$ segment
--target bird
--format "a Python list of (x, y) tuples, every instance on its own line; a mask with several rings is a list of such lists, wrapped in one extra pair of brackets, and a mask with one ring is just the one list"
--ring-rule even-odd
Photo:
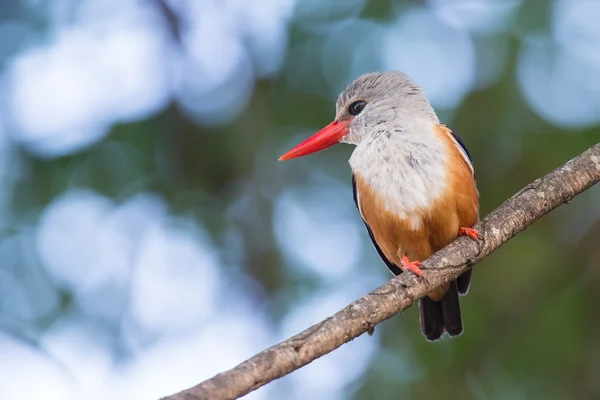
[[(355, 146), (349, 161), (352, 173), (352, 185), (354, 202), (375, 248), (384, 263), (395, 277), (408, 270), (424, 280), (421, 262), (460, 236), (465, 235), (476, 241), (482, 237), (473, 227), (479, 221), (479, 196), (472, 159), (464, 143), (458, 135), (440, 121), (424, 91), (411, 77), (399, 71), (365, 73), (353, 81), (337, 96), (335, 120), (281, 156), (280, 162), (312, 154), (338, 143), (347, 143)], [(463, 331), (459, 295), (467, 295), (473, 270), (469, 269), (453, 281), (431, 291), (419, 301), (420, 330), (428, 341), (435, 341), (443, 337), (461, 335)]]

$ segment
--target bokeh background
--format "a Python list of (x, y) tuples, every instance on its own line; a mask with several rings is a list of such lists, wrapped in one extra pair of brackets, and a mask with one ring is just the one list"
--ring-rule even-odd
[[(516, 0), (433, 0), (429, 1), (357, 0), (25, 0), (0, 2), (0, 399), (153, 399), (184, 389), (315, 323), (388, 280), (390, 276), (375, 252), (352, 201), (348, 159), (352, 149), (344, 144), (304, 159), (279, 164), (278, 155), (333, 119), (336, 94), (355, 77), (367, 71), (397, 69), (409, 73), (424, 88), (443, 121), (464, 137), (475, 163), (484, 216), (525, 185), (600, 141), (600, 3), (593, 0), (520, 1)], [(459, 338), (428, 344), (419, 333), (416, 307), (378, 326), (373, 337), (363, 336), (304, 368), (247, 396), (252, 399), (533, 399), (600, 398), (600, 188), (595, 187), (540, 221), (477, 266), (470, 294), (462, 300), (466, 332)]]

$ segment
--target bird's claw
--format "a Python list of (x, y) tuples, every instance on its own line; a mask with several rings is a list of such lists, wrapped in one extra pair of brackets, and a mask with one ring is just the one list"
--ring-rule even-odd
[(401, 263), (405, 270), (408, 270), (420, 277), (424, 277), (424, 275), (423, 271), (419, 268), (422, 264), (418, 261), (409, 261), (408, 257), (405, 254), (401, 259)]
[(480, 239), (482, 239), (482, 235), (476, 230), (471, 228), (465, 227), (460, 227), (459, 230), (459, 236), (462, 235), (468, 236), (472, 239), (476, 241)]

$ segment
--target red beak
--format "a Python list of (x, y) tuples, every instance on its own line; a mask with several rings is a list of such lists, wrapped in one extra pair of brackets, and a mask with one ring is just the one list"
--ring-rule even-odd
[(340, 139), (348, 133), (348, 125), (351, 120), (346, 120), (344, 121), (334, 121), (316, 133), (281, 156), (278, 160), (282, 161), (304, 156), (324, 149), (338, 143)]

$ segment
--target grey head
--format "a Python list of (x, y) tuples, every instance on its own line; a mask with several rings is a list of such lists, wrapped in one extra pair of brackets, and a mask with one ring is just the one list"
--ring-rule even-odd
[(396, 71), (366, 73), (350, 83), (339, 96), (336, 105), (336, 121), (351, 120), (348, 126), (350, 132), (341, 140), (347, 143), (358, 144), (367, 137), (385, 132), (399, 131), (405, 128), (409, 129), (413, 126), (425, 122), (439, 123), (437, 116), (421, 88), (406, 74)]

